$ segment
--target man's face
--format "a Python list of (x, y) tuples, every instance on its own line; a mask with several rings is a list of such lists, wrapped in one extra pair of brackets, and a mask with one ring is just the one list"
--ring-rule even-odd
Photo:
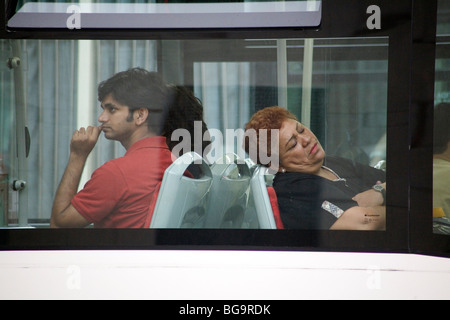
[(98, 121), (102, 124), (101, 127), (107, 139), (115, 140), (119, 141), (123, 143), (128, 140), (134, 131), (135, 125), (132, 116), (130, 120), (130, 114), (129, 107), (118, 102), (113, 98), (112, 94), (108, 94), (101, 103), (101, 107), (103, 110), (98, 119)]

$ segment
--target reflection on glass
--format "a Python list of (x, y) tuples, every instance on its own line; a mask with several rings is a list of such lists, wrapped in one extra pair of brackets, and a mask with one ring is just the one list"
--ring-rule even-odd
[(449, 44), (450, 24), (448, 19), (448, 15), (450, 11), (450, 3), (447, 1), (438, 1), (438, 19), (437, 32), (436, 65), (435, 98), (436, 105), (434, 111), (434, 138), (433, 161), (433, 231), (438, 234), (445, 234), (450, 235), (450, 134), (449, 130), (450, 126), (450, 80), (449, 76), (450, 72), (450, 48)]
[[(15, 148), (15, 124), (14, 73), (8, 68), (1, 69), (0, 144), (3, 163), (0, 173), (6, 187), (2, 189), (2, 227), (18, 226), (22, 212), (26, 212), (26, 226), (48, 227), (56, 194), (71, 158), (70, 143), (74, 131), (83, 127), (103, 125), (97, 142), (84, 164), (77, 192), (87, 183), (93, 184), (91, 176), (100, 167), (114, 159), (123, 159), (131, 146), (109, 126), (105, 112), (115, 113), (119, 108), (110, 108), (115, 104), (123, 105), (125, 100), (105, 95), (98, 100), (97, 85), (118, 73), (136, 67), (155, 72), (162, 76), (170, 91), (179, 93), (171, 95), (170, 105), (193, 107), (169, 113), (168, 125), (159, 134), (170, 134), (171, 150), (178, 158), (171, 174), (178, 175), (178, 183), (162, 182), (159, 203), (156, 195), (146, 204), (157, 217), (170, 215), (158, 211), (185, 212), (183, 216), (154, 221), (150, 217), (139, 227), (280, 228), (286, 218), (282, 209), (280, 219), (273, 215), (280, 209), (270, 203), (274, 173), (255, 163), (243, 149), (244, 128), (254, 114), (265, 107), (279, 105), (288, 110), (303, 124), (313, 132), (328, 155), (347, 159), (346, 163), (367, 168), (377, 166), (385, 169), (387, 94), (388, 38), (339, 38), (341, 39), (211, 40), (161, 41), (160, 45), (151, 40), (19, 40), (24, 61), (22, 72), (25, 80), (26, 112), (31, 141), (29, 153), (26, 162), (28, 170), (27, 191), (28, 208), (21, 208), (24, 193), (11, 187), (13, 181), (18, 179), (18, 161)], [(87, 218), (84, 222), (95, 226), (132, 227), (125, 224), (107, 224), (107, 213), (104, 219)], [(121, 120), (126, 124), (136, 124), (141, 106)], [(367, 183), (365, 190), (382, 200), (382, 192), (371, 189), (381, 177)], [(2, 57), (12, 56), (10, 42), (1, 40)], [(323, 213), (335, 218), (330, 210), (332, 204), (345, 211), (339, 204), (327, 198), (328, 204)], [(119, 188), (131, 183), (109, 181), (108, 187)], [(185, 195), (184, 210), (179, 209), (178, 192)], [(315, 225), (297, 226), (293, 228), (322, 228)], [(115, 211), (114, 203), (100, 206)], [(94, 175), (111, 176), (98, 170)], [(92, 197), (88, 200), (94, 202), (102, 197)], [(340, 169), (332, 169), (341, 178)], [(191, 155), (192, 150), (202, 157)], [(165, 170), (160, 170), (160, 181)], [(196, 98), (186, 99), (192, 93)], [(75, 205), (81, 211), (84, 205)], [(359, 192), (352, 192), (350, 199)], [(140, 183), (137, 178), (133, 186)]]
[[(112, 3), (144, 3), (142, 2), (149, 3), (234, 3), (257, 2), (300, 2), (311, 1), (311, 0), (198, 0), (194, 1), (186, 0), (148, 0), (144, 1), (136, 0), (113, 0), (107, 2)], [(66, 0), (61, 0), (57, 1), (53, 0), (23, 0), (18, 3), (26, 3), (30, 2), (39, 3), (57, 2), (64, 3), (75, 3), (78, 1)], [(92, 3), (101, 3), (106, 1), (100, 0), (83, 0), (77, 2)], [(312, 0), (314, 2), (320, 0)]]
[(106, 3), (102, 1), (81, 1), (77, 2), (57, 1), (26, 2), (18, 8), (16, 14), (9, 19), (8, 26), (12, 28), (56, 28), (60, 29), (107, 28), (159, 29), (188, 28), (261, 28), (284, 27), (316, 27), (320, 25), (321, 19), (321, 1), (311, 1), (171, 1), (110, 1)]
[(435, 107), (434, 138), (433, 173), (433, 207), (434, 229), (435, 233), (450, 234), (450, 193), (449, 189), (450, 173), (450, 103), (440, 103)]

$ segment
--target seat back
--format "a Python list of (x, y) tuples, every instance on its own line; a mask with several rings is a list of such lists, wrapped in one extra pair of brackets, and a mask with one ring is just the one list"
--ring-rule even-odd
[(281, 219), (280, 211), (279, 209), (277, 196), (275, 190), (272, 186), (268, 186), (267, 188), (269, 199), (271, 206), (277, 230), (278, 229), (284, 229), (284, 225)]
[(245, 216), (248, 198), (248, 193), (250, 185), (251, 174), (248, 165), (235, 154), (228, 154), (218, 160), (212, 165), (211, 169), (213, 180), (208, 202), (208, 210), (205, 227), (210, 228), (243, 228), (248, 227), (249, 223)]
[(249, 203), (249, 207), (248, 210), (250, 211), (254, 210), (258, 219), (259, 229), (277, 229), (277, 225), (275, 220), (273, 211), (268, 192), (266, 180), (268, 175), (266, 167), (261, 166), (257, 166), (255, 169), (250, 183), (251, 187)]
[[(156, 202), (154, 211), (149, 228), (203, 228), (205, 222), (207, 198), (212, 182), (212, 174), (208, 165), (201, 156), (193, 152), (185, 154), (173, 162), (166, 170), (164, 175)], [(189, 177), (185, 174), (188, 169)]]

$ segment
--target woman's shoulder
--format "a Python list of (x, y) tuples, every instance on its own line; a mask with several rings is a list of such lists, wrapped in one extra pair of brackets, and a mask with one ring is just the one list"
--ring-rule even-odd
[(364, 187), (370, 187), (378, 181), (386, 182), (386, 172), (382, 170), (374, 168), (367, 164), (363, 164), (353, 161), (350, 159), (342, 158), (334, 156), (327, 156), (326, 159), (325, 165), (335, 171), (340, 177), (351, 180), (363, 182)]
[(304, 173), (300, 172), (286, 172), (284, 173), (277, 173), (274, 178), (274, 183), (279, 182), (283, 182), (283, 183), (295, 181), (300, 181), (305, 180), (316, 179), (318, 176), (311, 174)]
[(273, 182), (273, 186), (278, 195), (280, 193), (288, 192), (289, 194), (298, 192), (302, 193), (309, 192), (313, 191), (320, 187), (321, 181), (322, 179), (316, 175), (297, 172), (288, 172), (284, 173), (279, 173), (275, 175)]
[(333, 167), (344, 167), (350, 169), (354, 167), (354, 163), (352, 160), (345, 158), (337, 156), (329, 156), (327, 155), (324, 160), (324, 165), (333, 169)]

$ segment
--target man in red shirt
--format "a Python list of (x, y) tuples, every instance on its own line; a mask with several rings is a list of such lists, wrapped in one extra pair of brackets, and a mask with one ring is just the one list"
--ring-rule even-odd
[[(50, 223), (51, 227), (84, 227), (94, 222), (94, 227), (113, 228), (140, 228), (149, 226), (152, 214), (149, 209), (156, 197), (165, 170), (172, 162), (171, 153), (166, 143), (166, 138), (161, 135), (171, 98), (167, 87), (157, 74), (136, 68), (116, 74), (99, 85), (98, 96), (103, 111), (98, 119), (100, 126), (92, 126), (75, 131), (71, 140), (69, 161), (55, 196)], [(102, 130), (106, 138), (119, 141), (127, 151), (124, 157), (112, 160), (97, 169), (81, 191), (77, 193), (78, 187), (86, 160), (96, 143)]]

